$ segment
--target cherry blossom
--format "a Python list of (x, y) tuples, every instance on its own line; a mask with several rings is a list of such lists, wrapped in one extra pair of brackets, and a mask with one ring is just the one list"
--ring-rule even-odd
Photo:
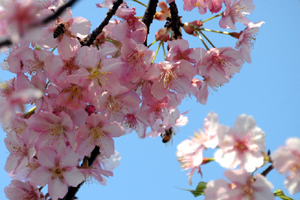
[(294, 193), (300, 192), (300, 143), (300, 139), (298, 138), (290, 138), (286, 141), (286, 145), (285, 147), (281, 147), (273, 153), (272, 158), (274, 168), (281, 174), (285, 174), (289, 173), (285, 181), (285, 186), (291, 194), (296, 194)]
[(35, 170), (30, 175), (32, 183), (42, 186), (48, 185), (48, 191), (52, 199), (63, 198), (67, 191), (69, 186), (75, 187), (84, 180), (84, 176), (82, 174), (76, 167), (78, 161), (78, 157), (76, 153), (69, 148), (65, 149), (65, 151), (59, 156), (56, 151), (52, 149), (48, 148), (43, 148), (45, 149), (40, 150), (37, 155), (38, 161), (41, 165)]
[(236, 31), (235, 22), (240, 22), (245, 25), (248, 25), (251, 21), (244, 16), (250, 13), (253, 12), (254, 8), (253, 0), (238, 0), (240, 1), (234, 0), (226, 0), (225, 3), (226, 4), (226, 8), (219, 23), (220, 27), (223, 28), (229, 28)]
[(274, 200), (275, 198), (274, 194), (269, 190), (273, 189), (273, 185), (263, 176), (257, 173), (253, 178), (248, 172), (238, 169), (240, 170), (229, 170), (224, 172), (224, 174), (232, 183), (228, 183), (226, 180), (220, 179), (221, 180), (210, 181), (207, 185), (204, 191), (205, 195), (205, 200), (246, 200), (250, 199), (253, 200), (262, 200), (260, 199), (269, 200)]
[[(73, 17), (71, 8), (67, 8), (57, 17), (46, 24), (42, 20), (52, 15), (68, 2), (67, 0), (53, 0), (39, 1), (35, 0), (13, 1), (5, 0), (1, 9), (0, 34), (13, 43), (9, 48), (7, 58), (1, 65), (2, 69), (14, 73), (16, 77), (1, 84), (0, 91), (0, 119), (7, 134), (5, 144), (10, 154), (4, 167), (13, 181), (5, 190), (7, 198), (50, 199), (62, 199), (66, 194), (70, 186), (76, 187), (83, 181), (89, 181), (92, 177), (102, 185), (107, 185), (106, 177), (114, 176), (112, 171), (120, 164), (120, 155), (115, 150), (114, 138), (135, 131), (139, 138), (163, 136), (168, 132), (175, 135), (179, 126), (187, 125), (188, 120), (185, 112), (180, 114), (179, 106), (186, 95), (194, 95), (201, 104), (207, 104), (209, 90), (216, 91), (217, 87), (229, 82), (233, 75), (240, 71), (244, 61), (251, 62), (250, 52), (251, 40), (263, 22), (253, 24), (244, 16), (251, 13), (254, 7), (251, 0), (184, 0), (184, 10), (190, 11), (196, 7), (201, 15), (207, 12), (218, 13), (225, 2), (225, 11), (212, 18), (223, 15), (219, 25), (224, 28), (233, 28), (236, 21), (248, 26), (243, 32), (229, 34), (238, 39), (236, 46), (237, 51), (229, 47), (208, 48), (192, 48), (185, 36), (176, 39), (172, 12), (176, 5), (174, 0), (157, 3), (162, 10), (154, 14), (154, 20), (166, 21), (165, 26), (155, 31), (155, 41), (147, 47), (149, 25), (137, 15), (136, 8), (124, 1), (113, 15), (118, 18), (107, 23), (89, 46), (84, 46), (89, 38), (91, 23), (82, 17)], [(220, 147), (215, 154), (215, 160), (227, 168), (243, 167), (246, 171), (251, 172), (263, 164), (264, 134), (256, 125), (253, 118), (245, 115), (240, 116), (233, 129), (219, 124), (217, 114), (210, 112), (205, 119), (203, 129), (194, 133), (194, 137), (179, 144), (176, 156), (183, 170), (189, 170), (189, 183), (192, 184), (192, 177), (196, 170), (202, 175), (200, 166), (214, 160), (203, 156), (203, 149)], [(212, 185), (220, 186), (219, 191), (214, 195), (214, 199), (229, 197), (241, 199), (241, 193), (250, 198), (260, 195), (269, 199), (270, 184), (262, 177), (258, 175), (254, 178), (242, 171), (229, 171), (224, 174), (233, 182), (229, 184), (223, 179), (208, 184), (207, 198), (210, 198)], [(204, 29), (203, 24), (207, 21), (197, 20), (185, 23), (181, 17), (178, 23), (180, 32), (184, 30), (189, 36), (196, 36)], [(281, 171), (281, 173), (290, 172), (286, 185), (292, 192), (298, 192), (298, 171)], [(156, 61), (159, 49), (155, 52), (149, 47), (158, 41), (161, 48), (167, 42), (167, 53), (164, 48), (164, 60)], [(96, 7), (113, 9), (116, 5), (114, 0), (105, 0)], [(97, 150), (101, 153), (90, 164), (87, 158)], [(48, 186), (48, 194), (44, 195), (36, 187)], [(287, 147), (287, 151), (295, 157), (299, 153)], [(274, 154), (274, 167), (278, 162), (275, 158), (281, 156), (280, 152)], [(30, 110), (26, 113), (27, 104), (31, 104)], [(235, 182), (235, 178), (241, 174), (242, 178)]]
[(88, 117), (86, 121), (86, 125), (81, 127), (77, 130), (75, 138), (78, 143), (78, 147), (76, 151), (81, 155), (88, 155), (93, 149), (96, 145), (100, 147), (101, 153), (105, 155), (108, 159), (114, 152), (114, 141), (111, 137), (118, 137), (124, 135), (124, 131), (122, 127), (117, 123), (108, 123), (105, 116), (101, 114), (93, 114)]
[(224, 47), (222, 48), (213, 48), (206, 52), (206, 53), (202, 59), (201, 59), (197, 65), (198, 66), (199, 74), (200, 75), (204, 76), (208, 76), (214, 80), (218, 83), (228, 83), (232, 75), (233, 75), (237, 72), (239, 72), (243, 63), (243, 61), (239, 53), (230, 47)]
[(257, 168), (261, 167), (264, 163), (264, 159), (263, 152), (265, 149), (265, 133), (259, 128), (257, 126), (252, 116), (248, 116), (244, 114), (239, 116), (233, 128), (222, 125), (219, 126), (217, 131), (218, 133), (219, 145), (220, 149), (216, 151), (214, 156), (216, 161), (223, 167), (231, 169), (235, 168), (239, 166), (243, 168), (249, 172), (253, 172)]
[(251, 53), (251, 48), (253, 48), (253, 42), (256, 40), (254, 36), (259, 31), (259, 27), (263, 24), (266, 23), (262, 21), (255, 24), (251, 22), (250, 22), (245, 29), (245, 30), (240, 33), (238, 40), (235, 47), (237, 50), (238, 48), (243, 58), (246, 62), (251, 63), (251, 58), (250, 51)]
[(4, 189), (5, 195), (9, 200), (20, 199), (40, 200), (44, 200), (46, 199), (43, 194), (37, 187), (33, 185), (29, 182), (24, 182), (17, 180), (12, 180), (10, 185), (8, 186)]

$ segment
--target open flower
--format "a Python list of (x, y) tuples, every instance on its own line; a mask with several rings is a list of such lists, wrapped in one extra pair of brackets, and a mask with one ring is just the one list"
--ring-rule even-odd
[(276, 170), (281, 174), (285, 174), (289, 173), (284, 183), (285, 183), (285, 187), (288, 189), (291, 194), (296, 194), (294, 193), (300, 192), (300, 139), (298, 138), (290, 138), (286, 141), (286, 145), (285, 147), (281, 147), (277, 150), (276, 150), (272, 156), (273, 165)]
[(243, 168), (249, 172), (253, 172), (257, 168), (261, 167), (264, 162), (264, 158), (263, 153), (265, 149), (265, 133), (261, 129), (257, 127), (255, 122), (252, 116), (248, 116), (244, 114), (239, 116), (235, 124), (234, 129), (223, 125), (218, 126), (218, 132), (219, 144), (220, 150), (216, 151), (214, 156), (216, 161), (220, 163), (221, 166), (227, 168), (232, 169), (238, 166)]

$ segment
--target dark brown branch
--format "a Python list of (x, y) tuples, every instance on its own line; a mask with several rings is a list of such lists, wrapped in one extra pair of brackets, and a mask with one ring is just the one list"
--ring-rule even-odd
[[(148, 35), (150, 30), (150, 26), (153, 21), (153, 18), (156, 12), (157, 4), (158, 4), (158, 0), (149, 0), (147, 8), (142, 19), (142, 22), (146, 25), (147, 29), (147, 35)], [(145, 46), (147, 46), (147, 36), (146, 39), (144, 43)]]
[(176, 39), (181, 38), (182, 34), (181, 35), (180, 28), (184, 25), (181, 22), (180, 16), (178, 16), (178, 11), (177, 6), (175, 2), (175, 1), (169, 4), (170, 7), (169, 7), (171, 15), (171, 22), (170, 27), (172, 28), (174, 35), (173, 34), (174, 39)]
[(46, 18), (42, 21), (42, 24), (46, 24), (51, 21), (54, 20), (65, 11), (65, 9), (72, 6), (77, 0), (71, 0), (69, 1), (58, 9), (56, 10), (54, 14)]
[(261, 175), (262, 175), (266, 177), (270, 171), (271, 172), (274, 168), (273, 165), (270, 165), (267, 169), (262, 172)]
[(94, 41), (99, 34), (101, 34), (101, 33), (103, 29), (109, 22), (112, 17), (116, 12), (118, 8), (123, 2), (123, 0), (115, 0), (113, 4), (113, 7), (108, 11), (106, 16), (102, 23), (86, 38), (86, 43), (85, 41), (81, 42), (81, 45), (84, 46), (90, 46)]
[(0, 47), (4, 46), (8, 46), (12, 45), (12, 42), (8, 39), (5, 40), (0, 42)]
[[(81, 186), (83, 185), (84, 181), (82, 182), (76, 187), (70, 187), (69, 186), (68, 191), (67, 193), (63, 199), (64, 200), (74, 200), (75, 198), (75, 196)], [(99, 147), (97, 146), (96, 145), (94, 149), (91, 154), (91, 155), (88, 159), (88, 165), (91, 166), (94, 162), (100, 153), (99, 151)]]

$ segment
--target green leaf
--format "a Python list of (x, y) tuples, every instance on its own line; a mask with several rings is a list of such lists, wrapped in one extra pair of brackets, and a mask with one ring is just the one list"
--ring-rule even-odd
[(274, 195), (282, 199), (283, 200), (295, 200), (291, 198), (286, 196), (285, 195), (281, 189), (276, 189), (278, 190), (274, 191)]
[(196, 197), (203, 195), (204, 195), (204, 191), (206, 187), (206, 184), (208, 183), (204, 182), (199, 182), (198, 186), (197, 186), (196, 190), (188, 190)]

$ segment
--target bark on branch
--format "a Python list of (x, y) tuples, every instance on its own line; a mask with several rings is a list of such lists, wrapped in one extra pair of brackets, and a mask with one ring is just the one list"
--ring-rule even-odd
[[(156, 12), (157, 4), (158, 4), (158, 0), (149, 0), (148, 5), (144, 14), (143, 19), (142, 17), (142, 21), (147, 27), (147, 35), (148, 35), (150, 30), (150, 26), (153, 21), (153, 18)], [(144, 43), (145, 46), (147, 46), (147, 36), (146, 39)]]
[(170, 8), (171, 18), (170, 28), (172, 28), (174, 35), (173, 34), (174, 39), (178, 39), (182, 37), (182, 35), (180, 31), (180, 28), (184, 25), (181, 22), (180, 16), (178, 16), (178, 11), (177, 6), (175, 2), (176, 1), (169, 3)]
[(109, 22), (112, 17), (116, 12), (118, 8), (123, 2), (123, 0), (115, 0), (113, 4), (113, 7), (108, 11), (106, 16), (102, 23), (85, 39), (86, 41), (81, 42), (81, 45), (84, 46), (90, 46), (95, 40), (98, 35), (101, 34), (101, 33), (103, 29)]

